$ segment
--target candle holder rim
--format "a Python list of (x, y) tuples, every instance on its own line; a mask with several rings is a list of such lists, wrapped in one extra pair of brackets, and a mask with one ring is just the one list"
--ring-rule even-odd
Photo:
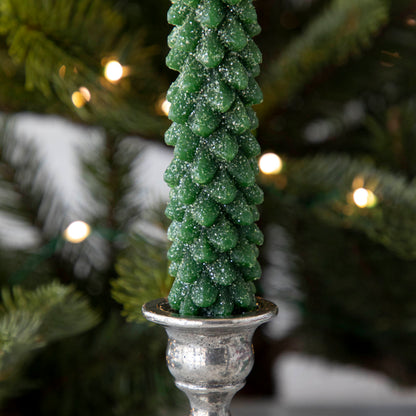
[(162, 298), (151, 300), (142, 306), (142, 312), (147, 320), (165, 326), (174, 327), (178, 327), (194, 329), (203, 327), (204, 329), (210, 328), (243, 327), (256, 325), (257, 326), (268, 321), (278, 313), (278, 307), (272, 302), (260, 297), (256, 297), (257, 306), (256, 310), (237, 315), (233, 315), (225, 317), (209, 317), (187, 316), (182, 316), (172, 310), (169, 305), (167, 298)]

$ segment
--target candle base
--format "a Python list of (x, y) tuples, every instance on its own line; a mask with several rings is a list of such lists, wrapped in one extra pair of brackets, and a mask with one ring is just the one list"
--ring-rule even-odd
[(210, 318), (184, 317), (172, 312), (166, 299), (159, 299), (148, 302), (143, 307), (143, 315), (150, 321), (163, 326), (168, 334), (168, 342), (166, 358), (169, 370), (174, 377), (176, 386), (186, 394), (190, 402), (191, 409), (190, 416), (230, 416), (230, 404), (233, 397), (245, 384), (245, 380), (252, 368), (254, 361), (254, 354), (252, 344), (252, 337), (257, 327), (273, 318), (278, 312), (277, 306), (266, 300), (257, 297), (257, 307), (255, 311), (228, 318)]

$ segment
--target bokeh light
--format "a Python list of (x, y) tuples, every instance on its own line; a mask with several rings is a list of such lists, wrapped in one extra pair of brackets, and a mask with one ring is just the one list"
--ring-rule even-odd
[(123, 76), (123, 68), (121, 64), (117, 61), (116, 60), (112, 60), (108, 62), (107, 62), (104, 69), (104, 75), (106, 79), (112, 82), (116, 82), (120, 80)]
[(83, 86), (79, 88), (79, 91), (87, 103), (88, 102), (91, 100), (91, 94), (88, 88), (87, 88)]
[(283, 164), (281, 159), (277, 154), (273, 153), (264, 153), (259, 160), (259, 167), (262, 173), (270, 175), (271, 174), (276, 174), (280, 173), (283, 167)]
[(63, 65), (59, 68), (59, 76), (63, 79), (65, 77), (66, 71), (66, 67), (67, 66)]
[(354, 191), (353, 196), (354, 203), (360, 208), (370, 208), (376, 205), (377, 199), (376, 201), (376, 197), (373, 192), (367, 189), (363, 188), (359, 188)]
[(64, 238), (68, 241), (72, 243), (80, 243), (86, 239), (90, 235), (91, 231), (91, 227), (87, 223), (83, 221), (74, 221), (66, 228), (63, 234)]
[(80, 91), (76, 91), (72, 94), (71, 98), (72, 102), (73, 103), (75, 107), (80, 108), (84, 106), (86, 102), (86, 101), (83, 95)]
[(168, 116), (171, 105), (171, 103), (165, 99), (161, 102), (161, 103), (160, 107), (163, 113), (167, 116)]
[(413, 17), (409, 17), (405, 19), (407, 20), (405, 21), (407, 26), (414, 27), (416, 26), (416, 21), (415, 17), (411, 16)]

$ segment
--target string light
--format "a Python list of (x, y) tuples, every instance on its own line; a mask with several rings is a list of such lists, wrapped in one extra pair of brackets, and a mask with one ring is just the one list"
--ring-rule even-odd
[(59, 76), (63, 79), (65, 77), (66, 71), (66, 67), (67, 66), (63, 65), (59, 68)]
[(354, 203), (360, 208), (370, 208), (376, 205), (377, 201), (376, 197), (372, 191), (364, 188), (359, 188), (354, 191), (353, 196)]
[(74, 92), (71, 97), (72, 103), (73, 103), (75, 107), (80, 108), (84, 106), (87, 101), (88, 103), (91, 99), (91, 94), (87, 87), (80, 87), (79, 90)]
[(270, 175), (271, 174), (276, 174), (280, 173), (283, 167), (283, 164), (281, 159), (277, 154), (273, 153), (266, 153), (261, 156), (261, 157), (259, 161), (259, 167), (262, 173)]
[(416, 26), (416, 19), (413, 17), (408, 17), (406, 20), (406, 25), (410, 26), (411, 27), (412, 27)]
[(74, 91), (71, 97), (72, 103), (73, 103), (75, 107), (80, 108), (84, 106), (86, 102), (86, 101), (83, 95), (80, 91)]
[(91, 100), (91, 94), (88, 88), (87, 88), (83, 86), (79, 88), (79, 91), (87, 103), (88, 102)]
[(356, 176), (353, 181), (352, 184), (352, 189), (364, 188), (364, 178), (361, 176)]
[(111, 82), (116, 82), (120, 80), (123, 76), (123, 67), (119, 62), (115, 60), (110, 60), (112, 61), (107, 62), (104, 69), (104, 75), (107, 80)]
[(74, 221), (66, 228), (63, 234), (64, 238), (68, 241), (75, 244), (80, 243), (86, 239), (90, 235), (91, 231), (91, 227), (87, 223), (83, 221)]

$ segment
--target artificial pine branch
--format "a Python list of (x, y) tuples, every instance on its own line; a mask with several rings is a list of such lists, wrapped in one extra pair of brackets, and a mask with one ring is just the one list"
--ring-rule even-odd
[[(143, 214), (143, 202), (139, 195), (136, 183), (135, 170), (140, 160), (140, 156), (143, 146), (137, 139), (123, 137), (111, 131), (105, 131), (101, 143), (96, 151), (81, 155), (83, 174), (83, 180), (91, 191), (94, 202), (90, 215), (93, 222), (114, 232), (127, 233), (129, 229)], [(106, 219), (104, 224), (99, 224), (99, 217)]]
[[(81, 155), (84, 182), (91, 194), (92, 205), (88, 209), (88, 220), (93, 225), (95, 232), (102, 239), (99, 248), (104, 257), (101, 262), (101, 269), (104, 269), (109, 278), (115, 274), (114, 265), (121, 250), (126, 248), (131, 230), (143, 216), (144, 212), (142, 199), (140, 195), (140, 189), (135, 181), (134, 173), (139, 162), (142, 146), (137, 139), (121, 137), (113, 132), (106, 131), (102, 137), (101, 142), (94, 150)], [(108, 278), (102, 280), (103, 291), (109, 298), (111, 289)]]
[(283, 52), (276, 61), (269, 64), (262, 77), (262, 88), (265, 93), (264, 103), (259, 109), (259, 117), (265, 118), (272, 113), (277, 106), (282, 105), (302, 90), (309, 81), (328, 66), (344, 64), (350, 56), (356, 55), (371, 44), (373, 38), (387, 22), (389, 13), (389, 0), (333, 0), (329, 7), (313, 21), (309, 25), (301, 36), (295, 39)]
[(122, 304), (124, 309), (122, 315), (126, 316), (128, 321), (140, 322), (144, 319), (142, 315), (140, 306), (149, 300), (167, 296), (174, 279), (167, 273), (168, 265), (166, 256), (167, 250), (167, 242), (159, 242), (136, 234), (131, 240), (128, 248), (121, 253), (116, 264), (116, 270), (119, 277), (112, 281), (112, 295), (115, 300)]
[(51, 94), (51, 81), (58, 82), (60, 77), (55, 77), (62, 65), (66, 65), (69, 78), (75, 67), (77, 72), (84, 73), (87, 80), (93, 73), (97, 62), (91, 61), (95, 56), (97, 44), (102, 46), (101, 52), (112, 49), (122, 28), (122, 17), (112, 9), (109, 3), (95, 0), (67, 1), (58, 0), (52, 4), (48, 2), (40, 3), (34, 0), (25, 0), (21, 1), (7, 0), (2, 3), (0, 10), (0, 33), (6, 37), (9, 49), (9, 53), (18, 63), (26, 65), (26, 87), (30, 89), (37, 88), (46, 95)]
[(35, 268), (47, 260), (52, 260), (55, 268), (55, 275), (59, 275), (63, 282), (72, 280), (77, 263), (87, 265), (87, 269), (94, 268), (97, 263), (102, 258), (94, 247), (94, 241), (88, 240), (81, 246), (75, 246), (66, 242), (62, 237), (62, 232), (70, 222), (78, 219), (76, 213), (72, 212), (64, 202), (62, 194), (53, 179), (48, 176), (48, 172), (41, 168), (41, 157), (33, 143), (18, 139), (15, 135), (12, 123), (7, 123), (0, 138), (0, 179), (3, 183), (5, 192), (0, 195), (0, 210), (16, 219), (23, 225), (30, 228), (38, 239), (29, 256), (27, 262), (20, 264), (20, 268), (16, 272), (20, 279), (24, 279), (34, 272)]
[(0, 310), (0, 403), (11, 394), (15, 394), (19, 386), (19, 379), (22, 368), (35, 351), (45, 347), (48, 343), (84, 332), (96, 325), (99, 320), (97, 313), (92, 310), (85, 299), (71, 287), (55, 282), (42, 286), (35, 290), (29, 291), (17, 286), (10, 290), (2, 289), (2, 302)]
[[(272, 195), (281, 197), (288, 203), (300, 204), (303, 208), (311, 211), (322, 220), (335, 226), (350, 229), (355, 229), (363, 232), (373, 240), (384, 245), (403, 259), (416, 259), (416, 239), (413, 231), (416, 226), (416, 186), (414, 181), (410, 182), (400, 175), (377, 169), (370, 163), (364, 160), (341, 155), (319, 155), (314, 157), (296, 160), (287, 160), (285, 169), (281, 175), (273, 178), (262, 176), (261, 178), (266, 189), (270, 190)], [(352, 195), (357, 183), (373, 192), (377, 199), (376, 206), (365, 208), (359, 208), (353, 203)]]
[[(384, 246), (370, 240), (362, 232), (352, 229), (346, 229), (341, 232), (338, 227), (316, 217), (312, 211), (302, 209), (297, 205), (291, 205), (286, 209), (287, 217), (281, 220), (293, 236), (293, 249), (300, 257), (296, 265), (296, 285), (302, 295), (297, 305), (300, 316), (299, 326), (294, 331), (302, 350), (312, 354), (316, 354), (344, 364), (355, 364), (373, 371), (380, 372), (401, 385), (415, 385), (416, 363), (413, 346), (416, 341), (416, 331), (413, 323), (416, 310), (414, 295), (416, 288), (416, 282), (414, 278), (415, 260), (405, 261)], [(292, 215), (293, 211), (298, 211), (296, 215)]]
[(374, 159), (384, 168), (399, 172), (411, 182), (416, 176), (416, 135), (414, 129), (414, 115), (416, 111), (416, 104), (412, 93), (410, 92), (411, 98), (398, 102), (393, 106), (387, 108), (386, 112), (377, 118), (373, 115), (369, 114), (365, 120), (365, 126), (373, 138), (371, 147)]
[[(0, 9), (0, 35), (4, 36), (9, 53), (18, 69), (24, 68), (25, 76), (25, 85), (28, 90), (36, 89), (46, 97), (58, 99), (66, 106), (66, 113), (91, 124), (98, 124), (125, 132), (154, 136), (164, 130), (166, 121), (155, 113), (155, 105), (158, 98), (155, 88), (157, 84), (151, 68), (151, 55), (155, 53), (143, 45), (144, 39), (143, 33), (137, 31), (127, 36), (124, 18), (110, 3), (96, 0), (58, 0), (52, 4), (48, 2), (41, 3), (31, 0), (7, 0), (2, 3)], [(132, 84), (128, 81), (122, 82), (116, 87), (106, 81), (102, 75), (102, 59), (110, 57), (119, 55), (129, 65), (136, 82)], [(91, 91), (91, 102), (79, 108), (73, 105), (71, 97), (82, 85)], [(149, 94), (155, 94), (149, 103)], [(47, 100), (44, 107), (49, 107)], [(137, 99), (136, 94), (142, 99)]]
[[(135, 140), (125, 140), (116, 135), (109, 134), (103, 139), (105, 144), (101, 153), (88, 161), (89, 174), (86, 183), (91, 189), (104, 196), (98, 202), (100, 209), (94, 214), (89, 212), (95, 230), (107, 244), (112, 246), (111, 252), (105, 251), (107, 263), (102, 262), (91, 278), (73, 280), (78, 286), (84, 288), (93, 303), (98, 306), (104, 318), (101, 327), (80, 337), (74, 337), (64, 343), (49, 344), (50, 341), (80, 330), (89, 316), (82, 308), (82, 303), (75, 295), (68, 298), (66, 302), (57, 302), (56, 287), (38, 287), (33, 293), (16, 289), (12, 297), (5, 290), (3, 298), (12, 322), (21, 322), (23, 329), (16, 332), (13, 350), (16, 354), (22, 350), (22, 354), (9, 359), (20, 366), (9, 367), (7, 385), (2, 393), (4, 399), (10, 399), (12, 394), (22, 394), (22, 390), (27, 387), (36, 392), (36, 387), (29, 382), (33, 379), (41, 379), (39, 401), (43, 391), (56, 386), (58, 380), (63, 389), (57, 397), (70, 397), (79, 388), (78, 397), (83, 409), (77, 408), (77, 414), (83, 414), (95, 399), (85, 392), (93, 385), (101, 391), (96, 393), (105, 410), (117, 408), (118, 414), (131, 414), (131, 409), (139, 407), (145, 412), (154, 414), (155, 403), (172, 403), (173, 398), (171, 382), (166, 381), (166, 368), (163, 357), (158, 348), (162, 344), (154, 331), (139, 331), (130, 326), (129, 330), (119, 317), (119, 308), (109, 298), (109, 278), (114, 276), (112, 259), (126, 243), (123, 237), (142, 211), (140, 201), (132, 198), (134, 191), (133, 174), (140, 148)], [(63, 278), (69, 267), (69, 279), (75, 279), (73, 267), (79, 260), (77, 253), (84, 252), (91, 256), (96, 248), (103, 247), (95, 241), (98, 235), (92, 235), (80, 246), (64, 244), (59, 235), (62, 229), (55, 225), (65, 222), (65, 211), (60, 203), (60, 193), (56, 194), (52, 183), (44, 178), (39, 169), (40, 159), (34, 148), (19, 142), (13, 134), (12, 126), (8, 125), (3, 133), (1, 168), (3, 183), (10, 187), (9, 198), (3, 199), (10, 211), (24, 198), (27, 215), (23, 218), (33, 220), (43, 241), (57, 234), (60, 244), (49, 246), (49, 243), (35, 253), (26, 251), (27, 259), (19, 262), (20, 271), (5, 277), (17, 277), (29, 286), (37, 268), (49, 265), (52, 272)], [(36, 349), (39, 353), (36, 362), (25, 359), (32, 357), (32, 344), (23, 350), (18, 346), (27, 344), (24, 328), (29, 328), (37, 339)], [(146, 245), (142, 252), (148, 254), (142, 259), (143, 265), (135, 257), (135, 266), (145, 270), (153, 256)], [(152, 272), (164, 263), (159, 261), (163, 256), (166, 267), (166, 247), (152, 263)], [(46, 401), (55, 403), (55, 408), (64, 414), (66, 405), (49, 397)], [(152, 346), (152, 351), (141, 350), (143, 335)], [(76, 355), (94, 346), (95, 350), (80, 360)], [(90, 294), (89, 289), (98, 284), (101, 292)], [(24, 324), (26, 317), (36, 317), (35, 321)], [(17, 403), (25, 403), (25, 396), (20, 396)], [(80, 366), (82, 361), (83, 377), (79, 380)], [(61, 256), (67, 257), (65, 268), (61, 261)], [(108, 396), (108, 402), (102, 403), (103, 394)], [(101, 360), (104, 355), (107, 364), (104, 368)], [(54, 196), (52, 206), (47, 206), (51, 199), (49, 195)], [(42, 321), (38, 320), (37, 314), (43, 312)], [(39, 208), (43, 205), (43, 214), (39, 214)], [(148, 281), (148, 286), (154, 286), (154, 281)], [(124, 354), (126, 349), (133, 352), (128, 355)], [(47, 346), (39, 351), (39, 345)], [(165, 283), (166, 292), (170, 282)], [(37, 330), (34, 324), (40, 321)], [(22, 313), (27, 309), (34, 312)], [(114, 338), (113, 344), (107, 341)]]
[(23, 397), (16, 399), (17, 406), (22, 414), (33, 414), (34, 409), (45, 414), (58, 414), (62, 416), (88, 416), (92, 413), (103, 415), (131, 416), (136, 413), (138, 408), (141, 416), (159, 416), (171, 414), (180, 402), (181, 396), (175, 386), (166, 366), (165, 354), (166, 342), (164, 334), (159, 328), (145, 324), (126, 323), (117, 310), (113, 309), (111, 314), (98, 326), (91, 331), (76, 337), (69, 338), (63, 342), (50, 344), (37, 355), (36, 361), (32, 361), (28, 371), (32, 378), (40, 379), (26, 405)]
[(49, 284), (41, 286), (33, 290), (25, 290), (18, 286), (13, 287), (11, 291), (5, 290), (2, 291), (2, 304), (1, 308), (4, 314), (23, 310), (39, 316), (41, 324), (38, 329), (37, 336), (37, 341), (40, 345), (44, 342), (50, 342), (60, 338), (74, 335), (78, 333), (83, 332), (97, 324), (99, 319), (98, 315), (90, 309), (88, 303), (73, 287), (61, 284), (57, 282), (53, 282)]

